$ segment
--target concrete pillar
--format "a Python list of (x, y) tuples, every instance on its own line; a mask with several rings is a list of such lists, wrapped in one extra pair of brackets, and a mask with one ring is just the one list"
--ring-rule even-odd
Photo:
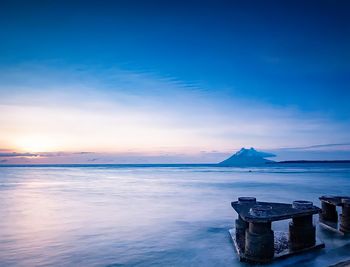
[(336, 209), (336, 205), (334, 205), (324, 201), (321, 201), (322, 207), (322, 212), (320, 216), (322, 220), (337, 223), (338, 221), (338, 214)]
[(289, 225), (289, 238), (290, 248), (293, 250), (297, 250), (314, 246), (316, 242), (316, 229), (313, 223), (312, 219), (312, 215), (306, 215), (308, 216), (295, 217)]
[[(237, 244), (242, 252), (246, 251), (245, 250), (245, 236), (246, 230), (248, 227), (248, 222), (244, 221), (240, 215), (239, 215), (237, 220), (235, 222), (236, 236), (236, 240)], [(256, 198), (254, 197), (239, 197), (238, 199), (238, 203), (241, 205), (252, 205), (256, 203)]]
[(274, 234), (271, 228), (271, 222), (265, 223), (255, 223), (257, 222), (251, 223), (250, 221), (249, 227), (246, 231), (245, 248), (245, 254), (248, 259), (254, 260), (260, 262), (268, 261), (272, 259), (274, 255)]
[(240, 217), (242, 216), (239, 216), (237, 220), (235, 221), (235, 225), (236, 233), (235, 231), (236, 237), (236, 241), (239, 248), (243, 253), (245, 250), (245, 234), (249, 224)]
[(347, 233), (350, 233), (350, 198), (343, 198), (342, 201), (342, 213), (340, 217), (340, 230)]

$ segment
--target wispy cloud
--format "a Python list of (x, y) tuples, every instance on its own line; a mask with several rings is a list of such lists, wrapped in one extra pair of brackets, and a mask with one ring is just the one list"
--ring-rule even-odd
[[(338, 144), (323, 144), (307, 146), (297, 147), (292, 147), (280, 148), (280, 150), (307, 150), (314, 149), (331, 148), (342, 148), (346, 147), (347, 148), (350, 144), (350, 143), (340, 143)], [(350, 150), (350, 148), (349, 146), (349, 150)]]
[(8, 158), (15, 157), (38, 157), (39, 155), (40, 154), (26, 153), (21, 153), (13, 152), (11, 153), (0, 153), (0, 157), (4, 157)]

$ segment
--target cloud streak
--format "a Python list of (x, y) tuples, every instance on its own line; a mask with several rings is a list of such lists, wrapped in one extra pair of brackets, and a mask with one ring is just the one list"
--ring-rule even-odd
[(350, 146), (350, 143), (340, 143), (338, 144), (323, 144), (307, 146), (298, 147), (294, 147), (280, 148), (280, 150), (307, 150), (312, 149), (329, 148), (335, 148), (333, 147), (340, 148)]
[(39, 155), (40, 154), (26, 153), (21, 153), (14, 152), (10, 153), (0, 153), (0, 157), (12, 158), (13, 157), (38, 157)]

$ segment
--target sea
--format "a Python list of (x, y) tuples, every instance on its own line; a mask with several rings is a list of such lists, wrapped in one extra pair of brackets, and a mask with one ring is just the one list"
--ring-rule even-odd
[[(350, 195), (350, 164), (287, 164), (250, 168), (222, 167), (214, 165), (60, 165), (38, 166), (0, 166), (0, 266), (153, 266), (250, 266), (238, 260), (228, 231), (233, 227), (237, 215), (230, 204), (241, 196), (254, 196), (259, 201), (266, 201), (291, 203), (295, 200), (308, 200), (320, 207), (320, 202), (318, 198), (322, 195)], [(265, 266), (327, 266), (350, 258), (350, 237), (337, 234), (320, 228), (317, 214), (313, 219), (317, 229), (317, 236), (327, 245), (324, 249), (280, 260)], [(274, 231), (288, 231), (288, 221), (278, 221), (272, 225)]]

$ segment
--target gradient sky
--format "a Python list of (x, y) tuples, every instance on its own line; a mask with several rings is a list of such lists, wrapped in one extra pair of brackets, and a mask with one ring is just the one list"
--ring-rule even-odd
[(1, 0), (0, 5), (0, 163), (137, 163), (214, 162), (222, 160), (241, 147), (252, 147), (276, 153), (279, 159), (350, 159), (350, 1), (342, 1), (111, 1), (12, 1)]

